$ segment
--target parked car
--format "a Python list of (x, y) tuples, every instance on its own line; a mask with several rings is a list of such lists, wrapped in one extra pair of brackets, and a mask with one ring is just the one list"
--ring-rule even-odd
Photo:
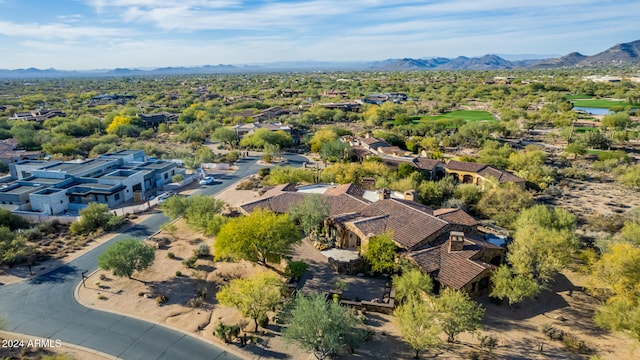
[(207, 176), (203, 178), (202, 178), (199, 183), (201, 185), (210, 185), (214, 184), (214, 177), (212, 176)]
[(158, 198), (158, 204), (161, 204), (170, 198), (170, 197), (174, 195), (171, 193), (167, 193), (160, 195)]

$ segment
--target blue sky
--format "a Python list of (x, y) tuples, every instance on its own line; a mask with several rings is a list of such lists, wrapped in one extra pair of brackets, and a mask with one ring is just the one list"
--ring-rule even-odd
[(0, 0), (0, 68), (24, 68), (91, 69), (125, 67), (195, 66), (209, 64), (248, 64), (279, 61), (317, 60), (322, 61), (354, 61), (409, 57), (438, 57), (475, 56), (487, 54), (566, 54), (574, 50), (590, 56), (618, 43), (640, 39), (640, 0), (430, 0), (416, 1), (394, 0), (54, 0)]

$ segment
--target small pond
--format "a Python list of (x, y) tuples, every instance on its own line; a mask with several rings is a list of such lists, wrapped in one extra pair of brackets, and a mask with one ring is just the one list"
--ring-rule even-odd
[(574, 107), (573, 110), (578, 111), (583, 111), (592, 115), (606, 115), (612, 113), (606, 108), (602, 108), (582, 107)]

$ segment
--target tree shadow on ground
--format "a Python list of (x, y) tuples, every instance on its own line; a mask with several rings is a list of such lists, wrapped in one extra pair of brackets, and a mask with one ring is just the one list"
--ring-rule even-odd
[(162, 281), (150, 281), (146, 283), (148, 291), (154, 298), (158, 296), (163, 295), (167, 297), (167, 301), (162, 305), (169, 305), (173, 304), (186, 305), (189, 300), (198, 297), (198, 293), (202, 288), (206, 288), (206, 294), (203, 306), (209, 306), (217, 304), (216, 295), (218, 287), (215, 283), (191, 278), (186, 276), (180, 276)]
[(387, 321), (386, 319), (375, 313), (369, 312), (367, 312), (366, 317), (365, 325), (372, 327), (381, 327), (385, 325)]
[(265, 339), (258, 338), (258, 342), (257, 344), (245, 346), (243, 349), (244, 350), (251, 353), (255, 355), (255, 358), (263, 359), (261, 358), (270, 359), (288, 359), (291, 357), (287, 354), (274, 351), (268, 349), (268, 344), (263, 340)]
[(76, 267), (66, 264), (58, 267), (51, 271), (35, 277), (29, 279), (29, 282), (33, 284), (52, 283), (62, 283), (70, 279), (74, 279), (78, 281), (82, 281), (81, 272)]

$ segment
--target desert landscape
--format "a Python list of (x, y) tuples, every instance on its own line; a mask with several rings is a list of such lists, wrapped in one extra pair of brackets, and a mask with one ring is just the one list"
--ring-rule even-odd
[[(179, 220), (174, 223), (178, 228), (174, 235), (160, 232), (155, 237), (169, 239), (171, 243), (156, 250), (156, 261), (149, 269), (134, 275), (133, 279), (114, 278), (109, 272), (100, 270), (91, 275), (86, 282), (86, 287), (77, 286), (77, 298), (85, 306), (116, 312), (163, 324), (216, 343), (233, 352), (250, 359), (310, 359), (314, 357), (291, 344), (285, 343), (279, 335), (280, 327), (272, 322), (266, 329), (254, 334), (250, 325), (245, 332), (252, 341), (242, 348), (237, 340), (234, 344), (226, 344), (212, 334), (219, 321), (229, 324), (246, 322), (236, 309), (216, 304), (215, 295), (217, 288), (232, 279), (271, 270), (248, 262), (216, 262), (210, 257), (197, 260), (199, 270), (186, 268), (180, 261), (191, 256), (201, 242), (213, 247), (215, 240), (196, 233)], [(486, 311), (481, 330), (475, 334), (461, 334), (457, 343), (446, 343), (423, 356), (454, 359), (475, 356), (482, 358), (535, 359), (565, 358), (574, 359), (586, 359), (596, 355), (603, 359), (631, 359), (640, 357), (640, 350), (634, 340), (621, 333), (614, 333), (599, 329), (591, 319), (599, 302), (581, 289), (584, 278), (577, 271), (565, 270), (555, 280), (552, 289), (544, 291), (539, 297), (514, 306), (492, 303), (486, 295), (479, 299)], [(347, 358), (379, 359), (383, 353), (386, 359), (410, 358), (414, 355), (411, 349), (403, 342), (391, 316), (368, 312), (366, 325), (375, 335)], [(310, 271), (329, 269), (326, 259), (306, 241), (295, 249), (294, 257), (312, 264)], [(543, 328), (549, 325), (570, 334), (583, 343), (580, 355), (578, 348), (569, 349), (561, 341), (552, 341), (543, 334)], [(245, 190), (227, 190), (217, 197), (235, 207), (258, 196), (257, 192)], [(498, 346), (490, 352), (481, 348), (479, 338), (482, 334), (498, 338)], [(195, 306), (192, 302), (202, 290), (206, 288), (206, 299)], [(361, 281), (356, 276), (333, 275), (349, 281)], [(161, 295), (167, 296), (167, 301), (159, 305), (155, 299)], [(157, 241), (152, 238), (147, 241), (153, 245)]]

